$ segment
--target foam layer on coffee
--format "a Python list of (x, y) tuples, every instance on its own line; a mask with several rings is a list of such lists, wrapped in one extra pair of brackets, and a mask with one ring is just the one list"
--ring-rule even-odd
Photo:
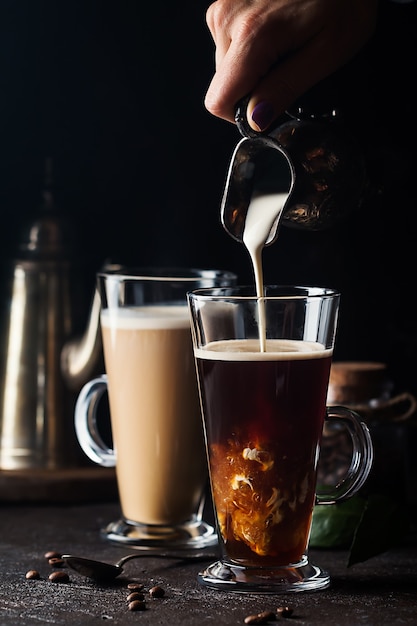
[(111, 327), (135, 329), (154, 329), (185, 328), (190, 327), (190, 319), (187, 306), (154, 305), (156, 306), (151, 306), (120, 308), (116, 310), (104, 309), (101, 313), (101, 324), (105, 327)]
[(258, 339), (235, 339), (233, 340), (215, 341), (207, 344), (203, 347), (194, 349), (194, 353), (197, 358), (214, 360), (243, 361), (289, 360), (302, 359), (323, 358), (332, 354), (332, 350), (325, 348), (322, 344), (315, 342), (279, 339), (268, 339), (266, 342), (266, 351), (262, 353), (259, 349), (259, 343)]

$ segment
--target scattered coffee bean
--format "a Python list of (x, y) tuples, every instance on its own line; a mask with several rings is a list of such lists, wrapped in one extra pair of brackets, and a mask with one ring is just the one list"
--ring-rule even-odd
[(51, 573), (48, 578), (51, 582), (60, 583), (65, 583), (69, 582), (69, 577), (67, 573), (59, 570), (58, 570)]
[(144, 584), (137, 582), (132, 582), (134, 583), (129, 583), (127, 586), (128, 589), (134, 591), (142, 591), (144, 588)]
[(144, 601), (138, 600), (134, 600), (128, 604), (128, 609), (131, 611), (142, 611), (146, 610), (146, 604)]
[(274, 612), (270, 611), (265, 611), (258, 614), (250, 615), (245, 618), (244, 621), (245, 624), (259, 624), (257, 625), (267, 624), (272, 621), (276, 621), (276, 616)]
[(63, 567), (65, 564), (64, 560), (62, 558), (58, 557), (53, 557), (49, 559), (48, 558), (48, 562), (51, 567)]
[(291, 607), (287, 606), (281, 606), (277, 608), (277, 615), (283, 617), (291, 617), (292, 613), (293, 615), (293, 610)]
[(50, 559), (57, 558), (61, 558), (62, 554), (55, 551), (49, 551), (45, 553), (44, 558), (49, 561)]
[(128, 602), (132, 601), (137, 600), (143, 601), (145, 598), (144, 594), (140, 592), (134, 591), (127, 596), (127, 600)]
[(153, 597), (158, 598), (162, 598), (165, 594), (165, 592), (163, 588), (159, 586), (153, 586), (149, 591), (150, 596)]
[(40, 579), (40, 573), (36, 570), (30, 570), (25, 574), (26, 579), (31, 579), (35, 580), (36, 579)]
[(244, 621), (245, 624), (253, 625), (254, 624), (258, 625), (263, 624), (267, 624), (267, 620), (259, 615), (260, 614), (254, 614), (246, 617)]

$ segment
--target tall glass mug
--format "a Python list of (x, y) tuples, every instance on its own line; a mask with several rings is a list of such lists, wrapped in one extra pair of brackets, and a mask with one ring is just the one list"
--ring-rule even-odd
[[(101, 326), (106, 374), (87, 383), (80, 392), (75, 409), (75, 427), (78, 440), (85, 454), (97, 464), (115, 467), (122, 514), (122, 518), (109, 524), (102, 532), (110, 541), (129, 545), (136, 548), (163, 547), (199, 549), (217, 543), (216, 531), (202, 517), (208, 475), (190, 327), (190, 319), (186, 296), (188, 290), (216, 285), (233, 285), (237, 276), (227, 271), (166, 268), (122, 268), (97, 274), (97, 286), (101, 300)], [(108, 392), (113, 449), (109, 449), (100, 432), (98, 409), (102, 395)]]
[[(188, 294), (208, 460), (221, 554), (221, 558), (199, 574), (199, 581), (207, 586), (228, 591), (272, 593), (324, 589), (330, 584), (329, 574), (309, 562), (307, 552), (314, 504), (319, 503), (332, 504), (352, 496), (364, 483), (372, 466), (373, 448), (367, 427), (354, 412), (343, 407), (326, 408), (326, 399), (339, 304), (339, 293), (325, 288), (265, 286), (265, 297), (257, 299), (250, 287), (240, 287), (198, 290)], [(352, 438), (353, 450), (351, 465), (346, 475), (338, 485), (326, 487), (326, 493), (317, 493), (316, 478), (324, 420), (338, 421), (347, 428)]]

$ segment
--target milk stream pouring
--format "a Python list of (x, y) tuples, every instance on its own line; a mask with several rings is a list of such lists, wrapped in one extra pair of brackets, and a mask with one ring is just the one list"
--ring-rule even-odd
[(341, 120), (341, 115), (335, 110), (325, 115), (304, 111), (300, 108), (291, 115), (287, 113), (287, 120), (267, 133), (253, 131), (247, 121), (247, 106), (249, 97), (239, 103), (236, 109), (235, 119), (238, 129), (243, 137), (237, 145), (231, 160), (221, 207), (221, 220), (228, 233), (234, 238), (244, 244), (251, 258), (258, 301), (260, 351), (265, 351), (266, 347), (262, 254), (264, 247), (276, 241), (281, 224), (301, 229), (320, 230), (331, 227), (361, 205), (367, 190), (367, 180), (365, 164), (355, 139), (349, 135)]
[(72, 224), (55, 204), (48, 166), (43, 195), (43, 202), (39, 211), (23, 229), (17, 255), (10, 270), (6, 309), (1, 330), (0, 427), (0, 469), (15, 470), (34, 468), (52, 469), (70, 467), (80, 464), (81, 453), (76, 441), (73, 423), (75, 392), (70, 392), (61, 374), (60, 363), (62, 346), (73, 333), (77, 312), (76, 304), (81, 284), (75, 272), (76, 262)]

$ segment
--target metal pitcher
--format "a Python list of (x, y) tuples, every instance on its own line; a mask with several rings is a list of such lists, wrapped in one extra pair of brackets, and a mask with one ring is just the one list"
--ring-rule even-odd
[(237, 107), (235, 117), (236, 123), (242, 137), (238, 143), (232, 156), (221, 206), (221, 220), (227, 232), (238, 241), (242, 241), (248, 209), (254, 198), (276, 198), (276, 219), (266, 242), (266, 246), (276, 241), (280, 224), (294, 228), (315, 231), (330, 228), (361, 207), (368, 190), (368, 178), (361, 146), (346, 126), (341, 111), (334, 109), (324, 114), (298, 107), (286, 114), (286, 119), (266, 132), (256, 132), (247, 123), (247, 106), (249, 98), (244, 98)]

